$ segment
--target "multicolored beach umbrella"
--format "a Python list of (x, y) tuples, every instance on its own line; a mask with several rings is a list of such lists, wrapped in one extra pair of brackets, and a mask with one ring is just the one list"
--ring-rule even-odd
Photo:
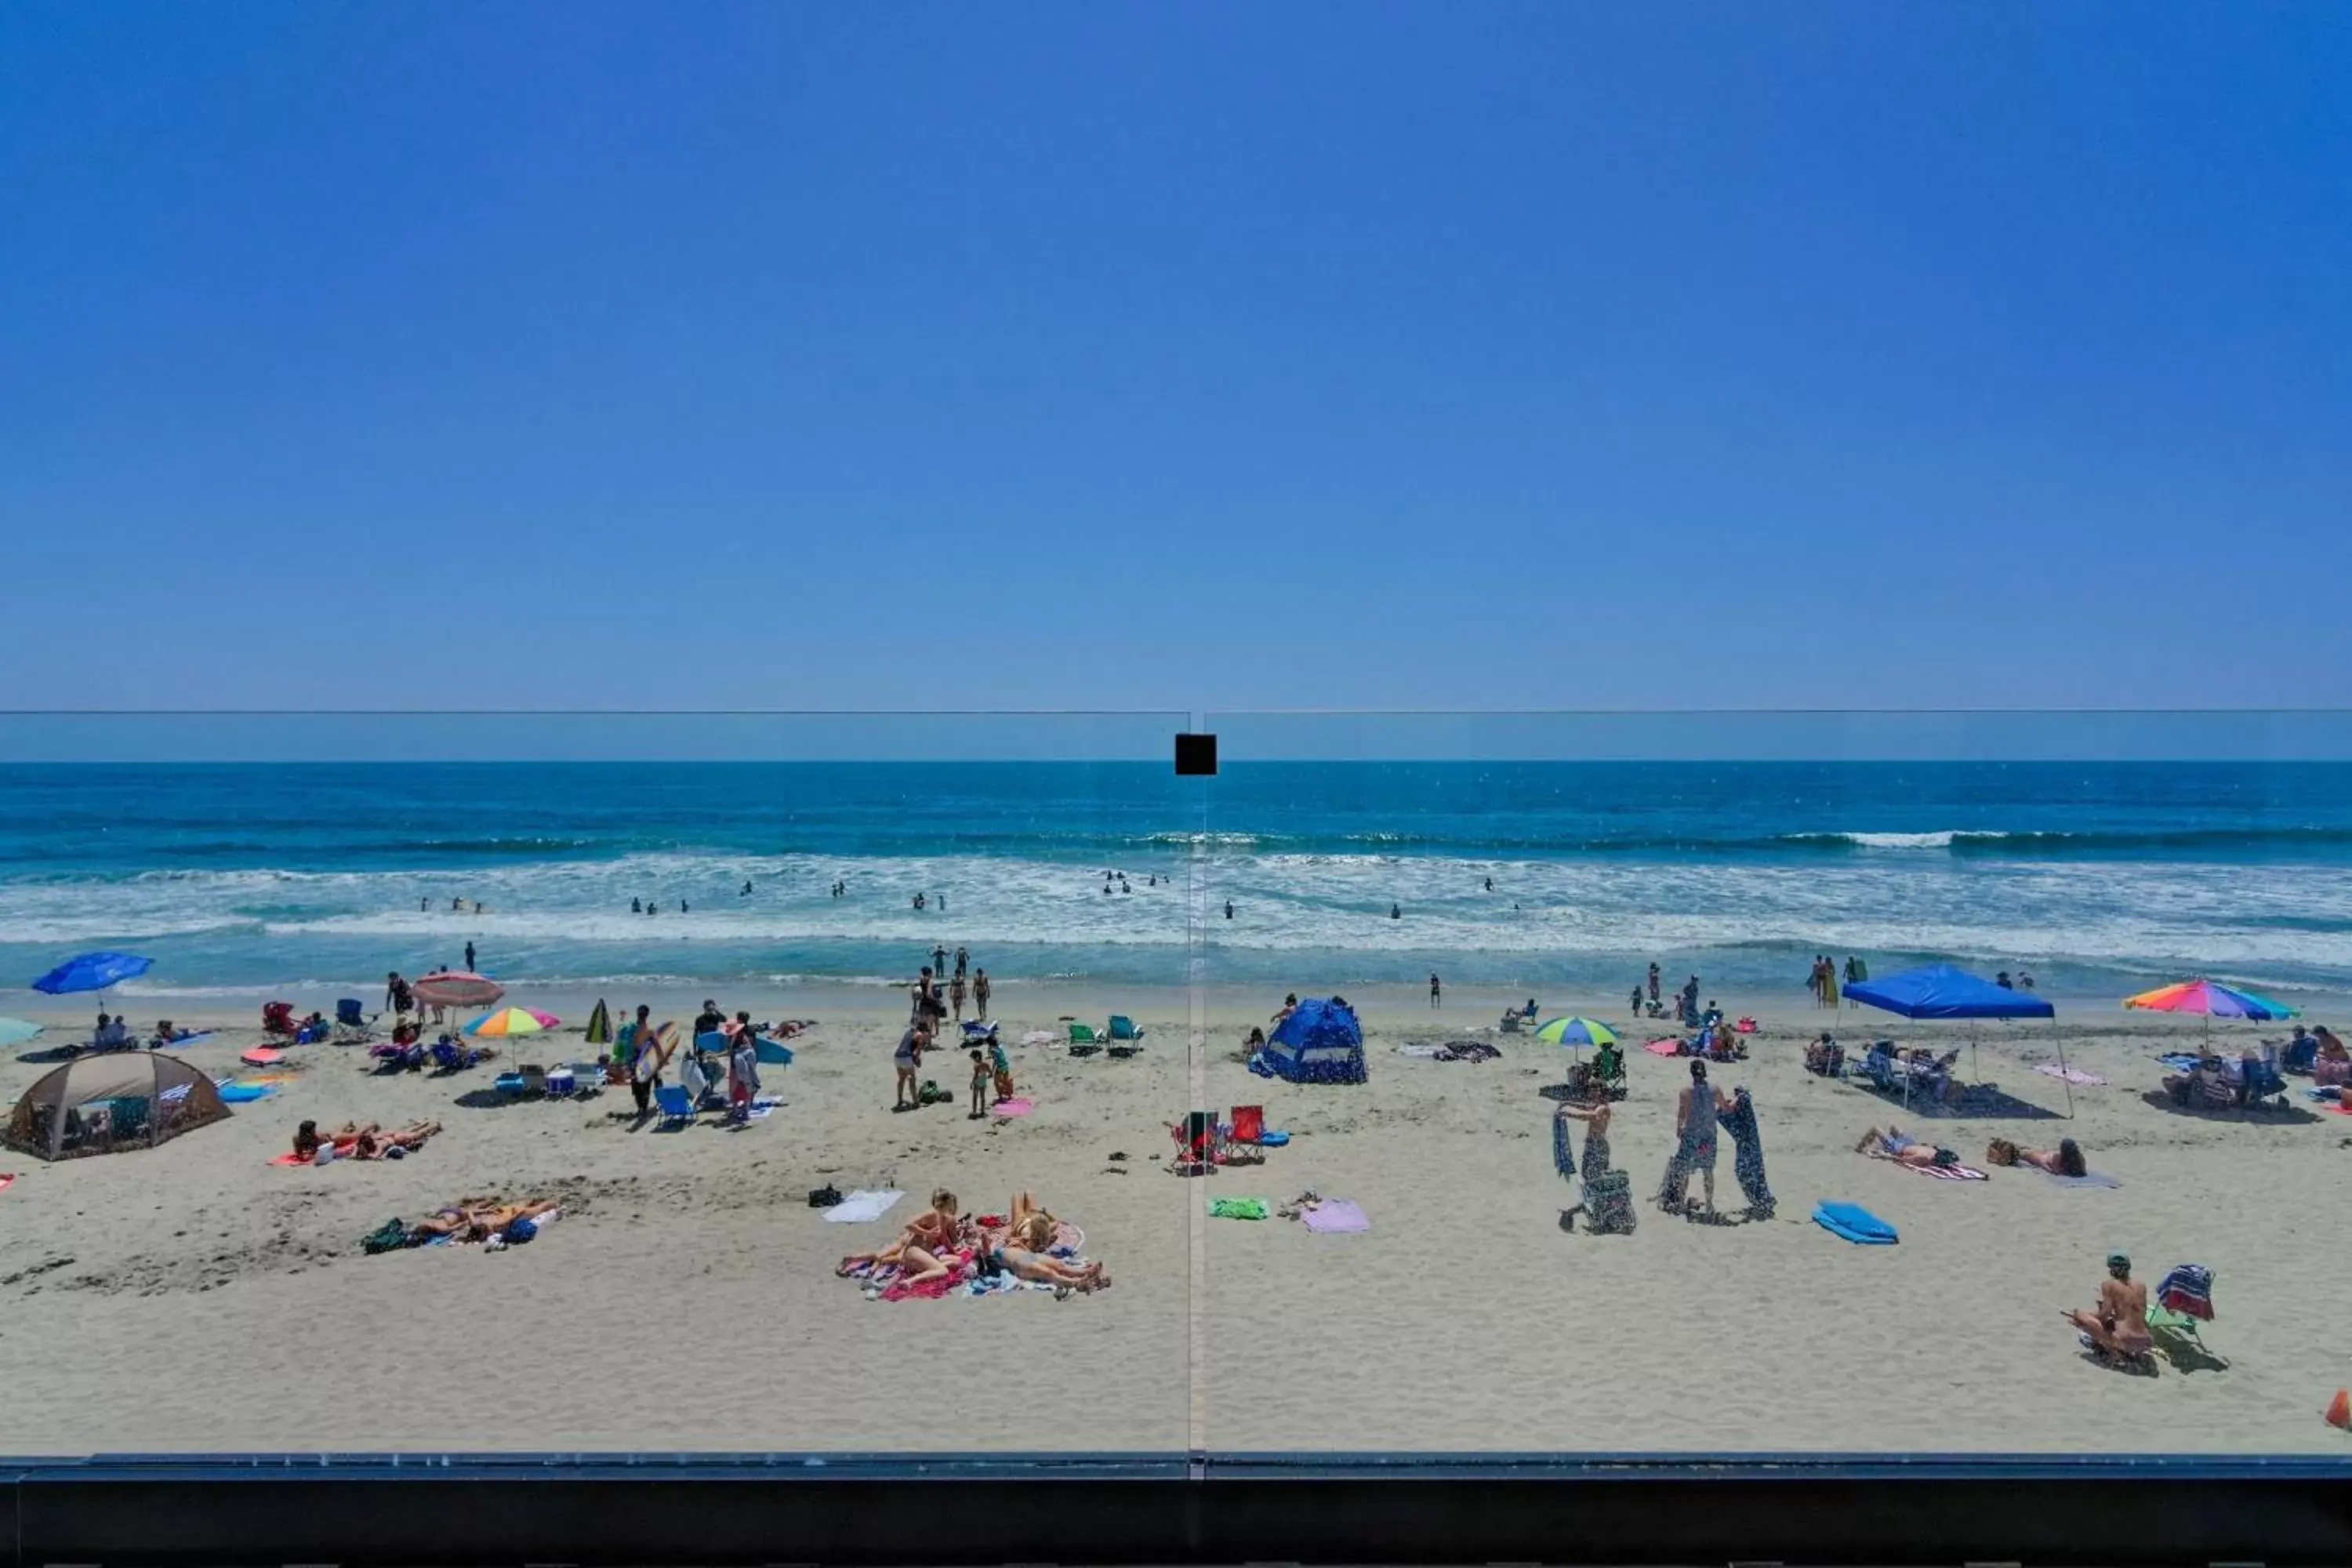
[(2205, 979), (2193, 979), (2157, 988), (2125, 999), (2125, 1008), (2200, 1015), (2208, 1016), (2272, 1021), (2295, 1016), (2298, 1010), (2261, 996)]
[(464, 1026), (463, 1032), (470, 1036), (492, 1037), (529, 1035), (555, 1027), (562, 1021), (554, 1016), (525, 1008), (509, 1006), (494, 1011)]
[(1580, 1016), (1569, 1016), (1548, 1021), (1535, 1029), (1534, 1037), (1540, 1042), (1558, 1045), (1599, 1047), (1617, 1044), (1618, 1037), (1603, 1024)]

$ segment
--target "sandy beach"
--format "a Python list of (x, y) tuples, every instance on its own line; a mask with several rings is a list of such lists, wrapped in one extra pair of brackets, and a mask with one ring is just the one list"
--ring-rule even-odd
[[(640, 1127), (624, 1089), (583, 1101), (494, 1102), (488, 1071), (377, 1077), (361, 1049), (299, 1047), (280, 1092), (153, 1151), (50, 1163), (10, 1151), (0, 1206), (0, 1361), (10, 1392), (0, 1451), (501, 1449), (1961, 1450), (2289, 1452), (2341, 1449), (2316, 1413), (2349, 1369), (2326, 1324), (2352, 1268), (2309, 1208), (2342, 1181), (2352, 1119), (2315, 1112), (2296, 1089), (2287, 1112), (2187, 1115), (2153, 1101), (2159, 1050), (2198, 1037), (2198, 1022), (2062, 1005), (2058, 1024), (1986, 1026), (1980, 1072), (2022, 1106), (2062, 1115), (2065, 1086), (2032, 1069), (2054, 1055), (2110, 1082), (2074, 1089), (2074, 1120), (1914, 1119), (1910, 1124), (1979, 1165), (1989, 1135), (2048, 1145), (2071, 1133), (2119, 1188), (2077, 1191), (2027, 1169), (1946, 1183), (1853, 1153), (1858, 1135), (1903, 1113), (1872, 1092), (1804, 1073), (1801, 1051), (1827, 1016), (1783, 998), (1723, 997), (1762, 1023), (1747, 1061), (1713, 1069), (1755, 1097), (1778, 1217), (1709, 1226), (1652, 1206), (1686, 1066), (1636, 1052), (1611, 1140), (1642, 1204), (1632, 1237), (1564, 1233), (1549, 1129), (1564, 1053), (1494, 1029), (1505, 995), (1360, 993), (1371, 1081), (1326, 1089), (1265, 1081), (1240, 1065), (1238, 1041), (1279, 997), (1215, 992), (1196, 1052), (1182, 993), (1102, 994), (1034, 986), (999, 993), (1005, 1041), (1124, 1010), (1148, 1031), (1137, 1056), (1073, 1058), (1063, 1045), (1011, 1049), (1028, 1117), (967, 1121), (960, 1052), (926, 1063), (955, 1102), (894, 1114), (889, 1058), (904, 1013), (891, 995), (720, 994), (758, 1016), (819, 1016), (791, 1068), (768, 1072), (780, 1109), (740, 1129)], [(1025, 1189), (1080, 1227), (1114, 1283), (1100, 1294), (875, 1302), (833, 1272), (843, 1253), (878, 1246), (940, 1185), (987, 1212)], [(2180, 1261), (2213, 1268), (2222, 1371), (2126, 1377), (2089, 1362), (2057, 1310), (2089, 1304), (2112, 1248), (2150, 1282)], [(481, 1193), (559, 1197), (568, 1212), (528, 1247), (448, 1247), (363, 1257), (359, 1238), (385, 1220)], [(1167, 1123), (1191, 1104), (1260, 1103), (1293, 1141), (1261, 1164), (1194, 1179), (1170, 1173)], [(446, 1131), (407, 1161), (272, 1168), (300, 1121), (442, 1121)], [(1362, 1205), (1368, 1234), (1207, 1218), (1211, 1196), (1290, 1198), (1308, 1189)], [(172, 1011), (218, 1031), (185, 1057), (219, 1075), (259, 1036), (250, 1008)], [(1901, 1229), (1897, 1247), (1850, 1247), (1808, 1221), (1818, 1199), (1858, 1202)], [(14, 1100), (90, 1008), (26, 1010), (58, 1026), (0, 1059), (0, 1089)], [(826, 1224), (805, 1194), (828, 1184), (908, 1194), (880, 1223)], [(1966, 1041), (1966, 1031), (1846, 1011), (1831, 1021), (1844, 1040)], [(591, 1054), (575, 1034), (591, 997), (517, 996), (565, 1016), (565, 1030), (513, 1054), (546, 1063)], [(1399, 1055), (1398, 1046), (1465, 1037), (1497, 1045), (1500, 1060), (1454, 1064)], [(1623, 1002), (1556, 997), (1546, 1005), (1622, 1024)], [(1717, 1197), (1740, 1205), (1727, 1140)], [(696, 997), (667, 993), (656, 1016), (690, 1016)], [(64, 1342), (124, 1354), (53, 1354)]]

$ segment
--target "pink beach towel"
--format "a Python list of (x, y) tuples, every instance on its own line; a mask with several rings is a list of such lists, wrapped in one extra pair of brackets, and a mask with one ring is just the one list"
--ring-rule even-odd
[(279, 1153), (269, 1162), (272, 1166), (284, 1167), (312, 1164), (313, 1162), (291, 1152)]
[(2081, 1086), (2106, 1086), (2109, 1082), (2104, 1077), (2083, 1070), (2070, 1068), (2062, 1068), (2055, 1064), (2044, 1063), (2037, 1066), (2034, 1070), (2044, 1075), (2061, 1079), (2072, 1084)]
[(1680, 1056), (1680, 1042), (1675, 1039), (1654, 1039), (1645, 1043), (1642, 1048), (1653, 1055), (1670, 1058)]
[(997, 1101), (992, 1108), (995, 1114), (1000, 1117), (1018, 1117), (1029, 1115), (1034, 1109), (1033, 1100), (1024, 1098), (1013, 1098)]
[(1348, 1234), (1367, 1232), (1370, 1228), (1368, 1219), (1355, 1201), (1342, 1199), (1325, 1199), (1303, 1215), (1306, 1228), (1319, 1234)]
[(0, 1173), (0, 1192), (5, 1192), (16, 1179), (16, 1173)]

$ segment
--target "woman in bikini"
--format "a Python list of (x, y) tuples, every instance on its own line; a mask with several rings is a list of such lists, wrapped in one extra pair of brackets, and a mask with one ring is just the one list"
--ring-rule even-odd
[(992, 1256), (997, 1264), (1018, 1279), (1089, 1292), (1111, 1283), (1099, 1262), (1076, 1268), (1047, 1255), (1056, 1232), (1054, 1220), (1040, 1210), (1013, 1224), (1003, 1241), (992, 1247)]
[(2078, 1144), (2071, 1138), (2062, 1140), (2060, 1146), (2053, 1150), (2024, 1149), (2010, 1140), (1995, 1138), (1988, 1145), (1987, 1157), (1989, 1164), (2003, 1166), (2030, 1165), (2054, 1175), (2080, 1177), (2087, 1173), (2086, 1161)]
[(438, 1121), (415, 1122), (405, 1128), (384, 1132), (372, 1127), (356, 1133), (352, 1142), (352, 1157), (360, 1159), (382, 1159), (396, 1149), (404, 1154), (416, 1151), (428, 1139), (442, 1130)]
[(836, 1268), (837, 1276), (846, 1277), (860, 1268), (897, 1263), (906, 1282), (941, 1277), (949, 1271), (938, 1255), (953, 1250), (963, 1228), (955, 1194), (943, 1188), (933, 1192), (930, 1207), (908, 1221), (897, 1239), (875, 1253), (845, 1255)]

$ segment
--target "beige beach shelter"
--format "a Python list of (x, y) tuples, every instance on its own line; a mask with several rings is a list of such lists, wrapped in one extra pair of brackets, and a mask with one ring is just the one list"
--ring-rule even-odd
[(1, 1138), (12, 1147), (48, 1161), (146, 1148), (231, 1114), (208, 1076), (176, 1058), (154, 1052), (115, 1052), (85, 1057), (53, 1070), (37, 1081), (14, 1107)]

